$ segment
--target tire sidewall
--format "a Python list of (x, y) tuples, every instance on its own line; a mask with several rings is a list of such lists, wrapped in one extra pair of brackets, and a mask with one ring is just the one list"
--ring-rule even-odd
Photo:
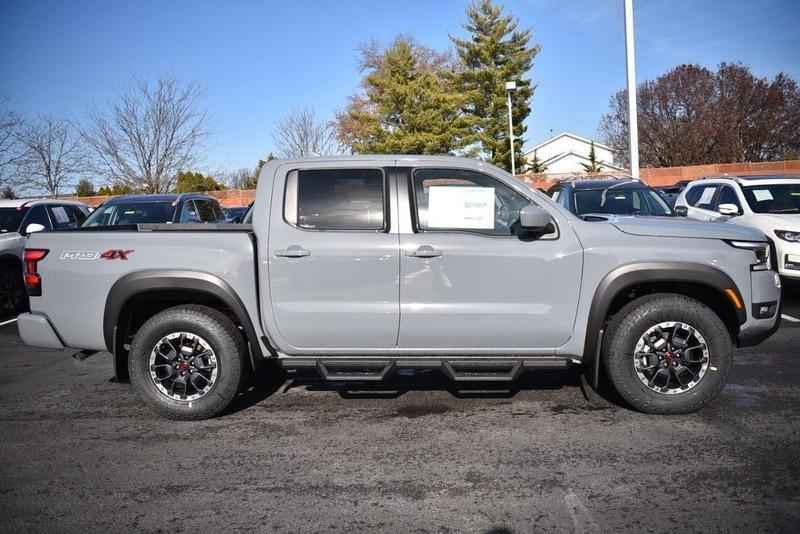
[[(686, 413), (700, 408), (716, 396), (725, 384), (733, 363), (732, 344), (729, 333), (722, 322), (713, 311), (696, 301), (685, 297), (663, 297), (649, 300), (622, 312), (604, 352), (608, 375), (620, 395), (635, 408), (648, 413)], [(697, 384), (687, 391), (674, 394), (659, 393), (649, 388), (640, 378), (634, 367), (634, 356), (636, 344), (649, 328), (666, 321), (679, 321), (691, 326), (700, 332), (708, 346), (709, 360), (706, 373)]]
[[(129, 356), (129, 372), (133, 386), (142, 400), (147, 404), (169, 418), (178, 419), (200, 419), (213, 416), (223, 410), (227, 406), (238, 391), (243, 371), (239, 348), (235, 335), (213, 317), (206, 314), (205, 320), (201, 320), (193, 310), (183, 309), (174, 309), (162, 312), (149, 320), (139, 329), (132, 343)], [(201, 397), (192, 401), (179, 401), (169, 398), (157, 388), (150, 375), (150, 355), (156, 344), (164, 337), (175, 332), (186, 332), (200, 336), (208, 343), (216, 355), (217, 377), (210, 390)]]

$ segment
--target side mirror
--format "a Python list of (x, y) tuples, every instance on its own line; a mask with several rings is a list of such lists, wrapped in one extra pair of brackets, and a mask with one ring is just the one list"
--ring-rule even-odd
[(528, 231), (541, 232), (545, 231), (551, 221), (551, 214), (539, 206), (532, 204), (530, 204), (520, 209), (520, 224), (523, 229)]
[(677, 216), (681, 216), (685, 217), (688, 216), (688, 208), (685, 206), (674, 206), (674, 211)]
[(40, 232), (46, 229), (43, 225), (36, 223), (30, 223), (25, 229), (25, 234), (30, 234)]
[(720, 204), (718, 207), (718, 212), (722, 215), (736, 216), (740, 214), (739, 208), (734, 204)]

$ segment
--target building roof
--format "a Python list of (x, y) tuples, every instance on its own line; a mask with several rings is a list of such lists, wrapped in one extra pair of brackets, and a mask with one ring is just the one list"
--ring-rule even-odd
[[(541, 162), (541, 164), (547, 167), (567, 157), (572, 156), (585, 161), (589, 164), (590, 160), (587, 155), (584, 155), (571, 150), (566, 152), (559, 154)], [(625, 170), (624, 168), (605, 161), (597, 161), (598, 165), (605, 168), (611, 168), (615, 170)]]
[(525, 152), (527, 154), (536, 151), (542, 147), (551, 143), (563, 137), (568, 137), (585, 143), (588, 145), (592, 143), (597, 147), (612, 151), (612, 149), (606, 145), (600, 143), (568, 132), (564, 131), (538, 144)]

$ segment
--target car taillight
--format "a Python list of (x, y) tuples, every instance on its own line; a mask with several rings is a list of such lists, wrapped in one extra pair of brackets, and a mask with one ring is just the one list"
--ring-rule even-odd
[(42, 290), (41, 278), (37, 269), (37, 263), (43, 259), (48, 253), (49, 249), (25, 249), (24, 254), (25, 274), (24, 276), (28, 294), (31, 296), (41, 296)]

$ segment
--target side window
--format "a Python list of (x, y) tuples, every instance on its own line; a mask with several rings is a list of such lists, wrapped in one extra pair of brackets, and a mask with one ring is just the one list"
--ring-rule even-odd
[(686, 198), (689, 205), (702, 209), (711, 209), (714, 197), (717, 187), (716, 185), (707, 185), (705, 186), (697, 186), (691, 189), (687, 194)]
[(304, 170), (290, 172), (287, 179), (284, 206), (284, 219), (290, 224), (300, 228), (312, 230), (367, 231), (381, 231), (387, 228), (385, 205), (385, 185), (383, 172), (376, 169), (334, 169), (330, 170)]
[(215, 222), (217, 219), (215, 212), (213, 203), (211, 201), (200, 199), (194, 201), (201, 220), (204, 222)]
[(182, 223), (186, 223), (190, 221), (195, 221), (200, 220), (200, 216), (193, 200), (188, 200), (183, 203), (183, 210), (181, 214), (180, 221)]
[(87, 217), (80, 207), (73, 205), (66, 205), (65, 208), (70, 218), (70, 220), (75, 222), (75, 227), (80, 227)]
[(30, 224), (40, 224), (46, 229), (50, 230), (52, 227), (47, 211), (43, 205), (38, 205), (33, 207), (27, 212), (26, 217), (21, 227), (22, 232)]
[(560, 190), (556, 190), (550, 195), (553, 200), (554, 201), (558, 202), (559, 200), (560, 195), (561, 197), (562, 191)]
[(226, 217), (225, 214), (218, 202), (213, 202), (212, 200), (211, 204), (214, 211), (214, 221), (221, 221), (227, 218)]
[(738, 196), (735, 190), (731, 186), (725, 185), (721, 187), (719, 197), (717, 203), (717, 207), (722, 204), (733, 204), (737, 206), (741, 213), (741, 204), (739, 200)]
[(467, 231), (491, 235), (515, 235), (519, 230), (519, 209), (531, 202), (527, 198), (493, 178), (478, 172), (454, 169), (417, 169), (413, 175), (413, 181), (416, 204), (417, 228), (421, 231)]
[(62, 229), (75, 228), (77, 225), (74, 216), (71, 218), (66, 206), (54, 205), (52, 206), (47, 206), (55, 229)]

